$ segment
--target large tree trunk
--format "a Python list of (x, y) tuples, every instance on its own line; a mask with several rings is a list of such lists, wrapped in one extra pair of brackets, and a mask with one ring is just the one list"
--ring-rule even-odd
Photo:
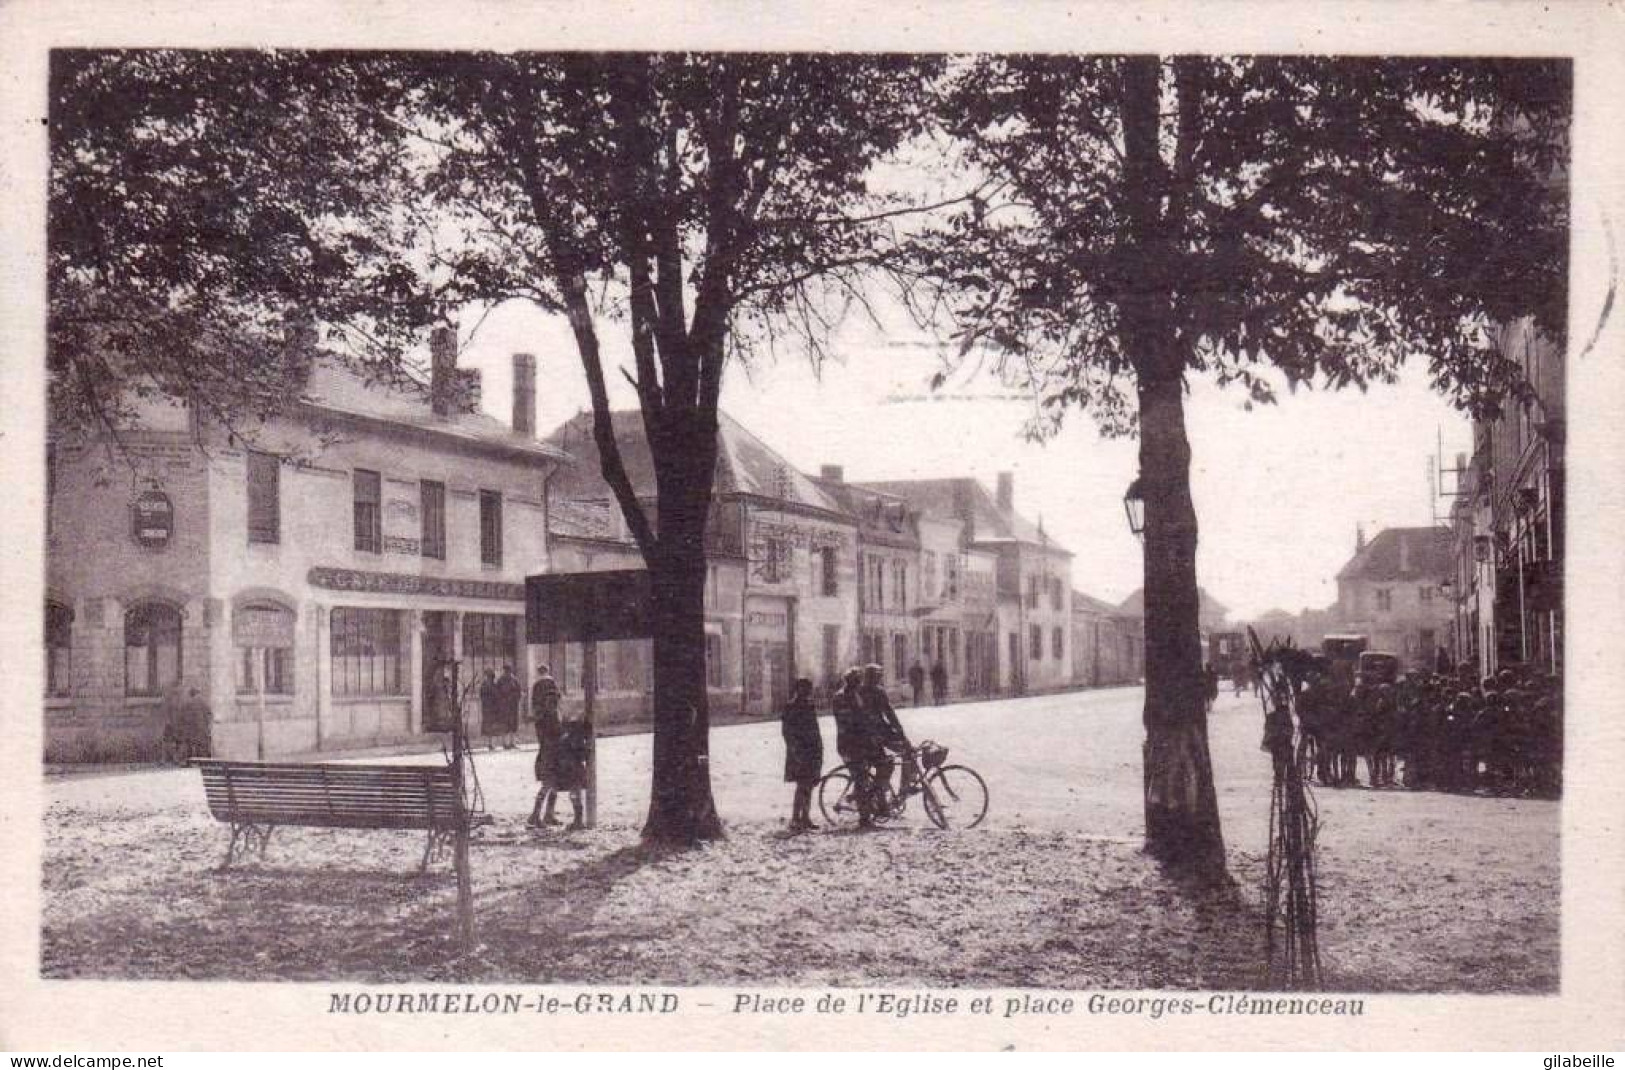
[(680, 417), (684, 429), (663, 435), (665, 456), (656, 456), (658, 495), (656, 548), (647, 561), (653, 586), (654, 721), (652, 791), (643, 837), (648, 841), (688, 845), (724, 835), (712, 794), (708, 758), (709, 721), (703, 600), (707, 571), (705, 540), (715, 456), (715, 417), (708, 421), (691, 413)]
[(1147, 850), (1158, 858), (1206, 880), (1223, 880), (1225, 859), (1208, 747), (1196, 572), (1197, 523), (1189, 483), (1190, 453), (1183, 413), (1185, 354), (1172, 313), (1179, 258), (1178, 244), (1169, 237), (1166, 194), (1171, 182), (1162, 152), (1161, 61), (1151, 55), (1124, 59), (1120, 97), (1124, 131), (1125, 199), (1130, 240), (1124, 252), (1119, 301), (1123, 347), (1134, 359), (1139, 400), (1140, 482), (1144, 498), (1145, 705), (1144, 790)]
[(1141, 486), (1145, 496), (1144, 579), (1146, 665), (1144, 783), (1147, 849), (1160, 859), (1210, 879), (1223, 878), (1225, 857), (1208, 746), (1196, 571), (1197, 524), (1189, 484), (1190, 449), (1185, 432), (1181, 381), (1143, 381), (1139, 389)]

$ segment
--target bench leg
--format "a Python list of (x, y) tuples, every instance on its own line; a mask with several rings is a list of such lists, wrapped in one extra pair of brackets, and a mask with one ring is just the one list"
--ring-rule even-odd
[(259, 857), (263, 860), (273, 826), (250, 823), (232, 823), (231, 828), (231, 835), (226, 856), (219, 869), (224, 870), (248, 854), (250, 850), (256, 850)]

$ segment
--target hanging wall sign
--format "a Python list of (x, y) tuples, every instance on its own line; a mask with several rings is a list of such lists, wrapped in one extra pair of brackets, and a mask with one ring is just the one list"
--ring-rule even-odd
[(149, 549), (163, 549), (169, 544), (174, 528), (174, 516), (172, 503), (168, 496), (160, 491), (148, 490), (139, 495), (132, 503), (132, 534), (138, 544)]

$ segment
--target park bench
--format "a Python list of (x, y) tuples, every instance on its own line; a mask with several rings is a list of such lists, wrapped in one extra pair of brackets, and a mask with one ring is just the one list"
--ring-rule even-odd
[(423, 830), (429, 836), (419, 871), (425, 871), (430, 861), (451, 846), (457, 879), (459, 923), (466, 940), (471, 932), (472, 912), (468, 857), (470, 816), (462, 795), (461, 772), (457, 765), (372, 765), (325, 763), (282, 763), (197, 759), (212, 817), (231, 826), (231, 838), (222, 870), (255, 847), (262, 858), (272, 832), (278, 826), (372, 829)]

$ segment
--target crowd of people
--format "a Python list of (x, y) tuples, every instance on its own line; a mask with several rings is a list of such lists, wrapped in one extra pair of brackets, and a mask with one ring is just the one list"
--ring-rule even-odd
[(1368, 787), (1554, 796), (1561, 790), (1563, 709), (1561, 678), (1522, 667), (1506, 668), (1481, 681), (1471, 666), (1452, 673), (1411, 671), (1391, 683), (1362, 680), (1346, 683), (1322, 661), (1312, 670), (1297, 703), (1305, 763), (1320, 783), (1336, 787), (1358, 786), (1362, 758)]

